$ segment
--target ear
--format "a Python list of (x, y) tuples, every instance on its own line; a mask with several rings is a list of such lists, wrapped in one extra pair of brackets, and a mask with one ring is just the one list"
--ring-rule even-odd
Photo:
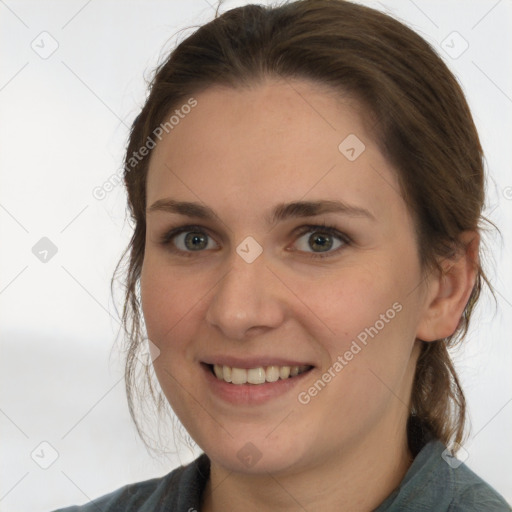
[(442, 273), (431, 277), (428, 282), (428, 290), (425, 297), (424, 311), (417, 329), (416, 338), (425, 341), (433, 341), (448, 337), (454, 333), (458, 326), (476, 280), (480, 238), (479, 233), (475, 231), (465, 231), (459, 236), (465, 246), (451, 257), (441, 261)]

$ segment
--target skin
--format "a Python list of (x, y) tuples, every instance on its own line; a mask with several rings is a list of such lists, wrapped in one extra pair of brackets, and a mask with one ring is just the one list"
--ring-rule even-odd
[[(147, 239), (141, 278), (142, 306), (149, 338), (161, 350), (153, 365), (164, 393), (187, 431), (211, 459), (211, 474), (203, 495), (202, 511), (374, 510), (399, 484), (413, 460), (407, 448), (406, 428), (413, 377), (421, 340), (430, 341), (450, 335), (456, 328), (475, 280), (473, 267), (479, 239), (475, 232), (463, 233), (469, 250), (456, 259), (443, 261), (446, 275), (422, 275), (412, 219), (400, 194), (395, 173), (368, 134), (362, 110), (311, 82), (274, 80), (242, 90), (213, 87), (195, 96), (198, 104), (156, 147), (151, 157), (147, 186), (147, 206), (163, 198), (200, 202), (217, 212), (214, 220), (191, 219), (175, 213), (154, 210), (147, 213)], [(287, 356), (316, 366), (298, 388), (258, 406), (231, 406), (211, 392), (199, 363), (211, 354)], [(265, 218), (277, 203), (321, 199), (342, 200), (369, 210), (375, 219), (327, 213), (307, 218), (291, 218), (270, 226)], [(396, 302), (403, 307), (308, 404), (299, 403), (297, 395), (315, 383), (351, 345), (359, 333), (376, 322)], [(319, 229), (296, 235), (294, 230), (307, 224), (332, 226), (354, 240), (346, 246), (333, 236), (329, 258), (310, 258), (320, 249), (307, 239)], [(201, 225), (209, 245), (197, 252), (184, 243), (185, 233), (174, 239), (176, 254), (159, 240), (172, 226)], [(337, 147), (350, 134), (355, 134), (367, 147), (355, 161), (349, 161)], [(250, 265), (235, 250), (250, 235), (264, 250)], [(251, 468), (243, 464), (236, 453), (250, 441), (262, 456)]]

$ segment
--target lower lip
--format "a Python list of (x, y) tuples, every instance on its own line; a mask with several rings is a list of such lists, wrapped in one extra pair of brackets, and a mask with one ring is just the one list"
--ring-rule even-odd
[(203, 363), (201, 363), (208, 385), (213, 392), (222, 399), (227, 402), (238, 405), (257, 405), (265, 403), (288, 392), (302, 382), (310, 374), (311, 369), (294, 377), (285, 379), (280, 379), (276, 382), (260, 384), (242, 384), (238, 385), (226, 382), (217, 378), (211, 371), (211, 367)]

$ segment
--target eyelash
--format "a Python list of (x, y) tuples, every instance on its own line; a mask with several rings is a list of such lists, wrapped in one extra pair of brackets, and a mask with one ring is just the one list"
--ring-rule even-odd
[[(337, 230), (335, 227), (324, 224), (318, 225), (306, 225), (298, 228), (297, 239), (307, 233), (321, 232), (327, 234), (337, 237), (344, 244), (333, 251), (327, 251), (324, 253), (307, 253), (310, 258), (323, 258), (330, 257), (336, 254), (344, 248), (352, 243), (352, 240), (345, 234)], [(178, 253), (186, 257), (191, 257), (195, 251), (183, 251), (172, 246), (171, 242), (173, 238), (184, 232), (199, 232), (210, 236), (203, 227), (196, 225), (187, 225), (174, 228), (163, 234), (160, 240), (161, 245), (171, 247), (169, 250), (174, 253)]]

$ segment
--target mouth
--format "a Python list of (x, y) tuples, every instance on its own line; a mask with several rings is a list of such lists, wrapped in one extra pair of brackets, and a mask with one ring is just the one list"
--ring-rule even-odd
[(273, 365), (250, 368), (241, 368), (224, 365), (203, 363), (215, 377), (217, 380), (235, 385), (241, 385), (248, 384), (257, 386), (276, 382), (282, 380), (289, 380), (308, 372), (315, 368), (311, 365), (283, 366)]

